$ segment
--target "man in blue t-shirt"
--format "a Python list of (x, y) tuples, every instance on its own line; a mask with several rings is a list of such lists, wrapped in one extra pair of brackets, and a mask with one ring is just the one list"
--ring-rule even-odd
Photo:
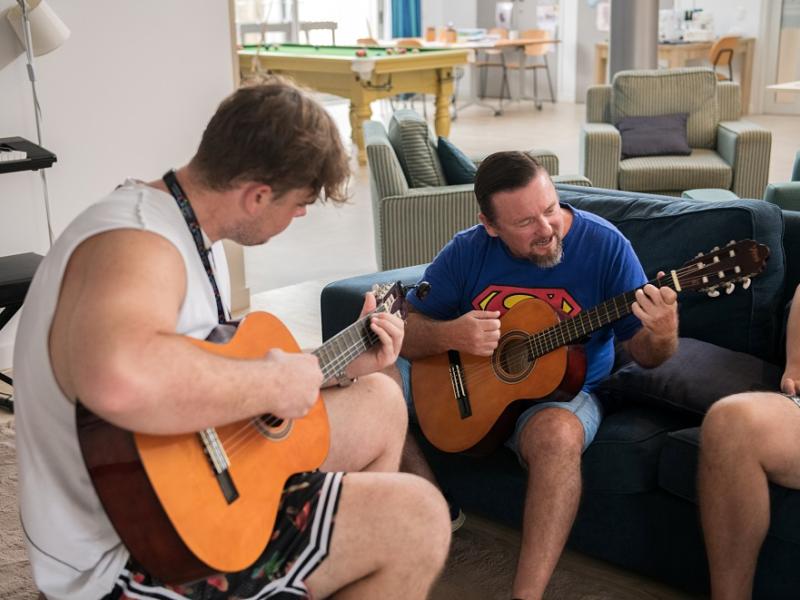
[[(488, 157), (478, 168), (475, 185), (480, 224), (457, 234), (427, 268), (424, 277), (432, 286), (423, 300), (410, 293), (411, 311), (407, 322), (405, 339), (397, 367), (411, 408), (410, 361), (452, 350), (479, 356), (491, 357), (500, 339), (500, 317), (519, 301), (534, 297), (549, 304), (560, 319), (572, 318), (608, 299), (644, 286), (636, 292), (631, 314), (594, 332), (585, 346), (587, 365), (585, 383), (577, 395), (569, 402), (540, 401), (522, 413), (507, 444), (529, 471), (520, 555), (513, 590), (513, 598), (541, 598), (562, 550), (577, 510), (581, 488), (580, 455), (593, 439), (602, 418), (602, 408), (593, 390), (611, 372), (614, 356), (614, 338), (622, 342), (630, 356), (643, 367), (654, 367), (668, 358), (677, 347), (677, 296), (672, 289), (646, 285), (644, 272), (627, 239), (611, 224), (597, 216), (559, 204), (559, 197), (545, 169), (524, 152), (499, 152)], [(413, 437), (408, 436), (402, 468), (435, 482), (434, 476)], [(455, 528), (463, 515), (452, 514)]]

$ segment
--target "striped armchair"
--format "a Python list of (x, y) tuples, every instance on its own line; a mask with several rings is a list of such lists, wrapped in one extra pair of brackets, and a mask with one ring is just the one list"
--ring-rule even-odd
[[(446, 185), (435, 149), (435, 145), (424, 119), (410, 110), (398, 110), (391, 119), (405, 122), (416, 121), (416, 125), (424, 130), (424, 135), (408, 136), (403, 140), (394, 135), (392, 139), (382, 123), (375, 121), (365, 121), (364, 128), (372, 201), (376, 258), (380, 271), (430, 262), (455, 233), (477, 223), (478, 207), (472, 184)], [(542, 163), (556, 183), (569, 183), (577, 185), (592, 185), (586, 178), (579, 176), (558, 176), (558, 158), (550, 151), (532, 149), (529, 153)], [(481, 158), (473, 159), (477, 164)]]
[[(713, 72), (705, 67), (684, 69), (625, 71), (616, 74), (611, 85), (592, 85), (587, 92), (586, 123), (582, 128), (580, 143), (580, 170), (596, 187), (674, 195), (680, 195), (682, 191), (697, 188), (718, 188), (730, 190), (741, 198), (761, 198), (767, 183), (772, 134), (760, 126), (740, 120), (740, 91), (738, 83), (718, 82)], [(614, 124), (626, 116), (654, 116), (673, 113), (688, 113), (687, 134), (692, 153), (687, 156), (652, 156), (621, 159), (621, 137)]]

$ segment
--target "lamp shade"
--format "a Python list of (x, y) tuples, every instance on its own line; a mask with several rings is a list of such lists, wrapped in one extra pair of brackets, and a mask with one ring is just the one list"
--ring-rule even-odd
[[(69, 38), (71, 32), (44, 0), (27, 0), (28, 9), (27, 10), (31, 33), (33, 55), (38, 56), (46, 54), (57, 48)], [(22, 8), (17, 4), (8, 10), (7, 17), (20, 41), (25, 45), (25, 34), (22, 19)]]

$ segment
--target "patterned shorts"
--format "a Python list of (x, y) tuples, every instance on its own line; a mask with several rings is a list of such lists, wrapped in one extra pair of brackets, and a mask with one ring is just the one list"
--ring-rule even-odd
[(190, 584), (172, 586), (163, 584), (148, 574), (131, 559), (120, 574), (113, 589), (103, 600), (148, 599), (173, 600), (220, 600), (224, 598), (257, 599), (288, 599), (307, 598), (309, 594), (304, 582), (328, 554), (344, 473), (307, 472), (294, 475), (287, 480), (272, 536), (263, 553), (249, 569), (240, 572), (221, 574)]

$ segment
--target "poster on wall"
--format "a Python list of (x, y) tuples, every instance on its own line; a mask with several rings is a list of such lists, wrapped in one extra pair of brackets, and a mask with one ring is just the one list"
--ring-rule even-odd
[(513, 10), (513, 2), (496, 2), (495, 19), (495, 23), (496, 27), (510, 30), (512, 27), (511, 23)]

